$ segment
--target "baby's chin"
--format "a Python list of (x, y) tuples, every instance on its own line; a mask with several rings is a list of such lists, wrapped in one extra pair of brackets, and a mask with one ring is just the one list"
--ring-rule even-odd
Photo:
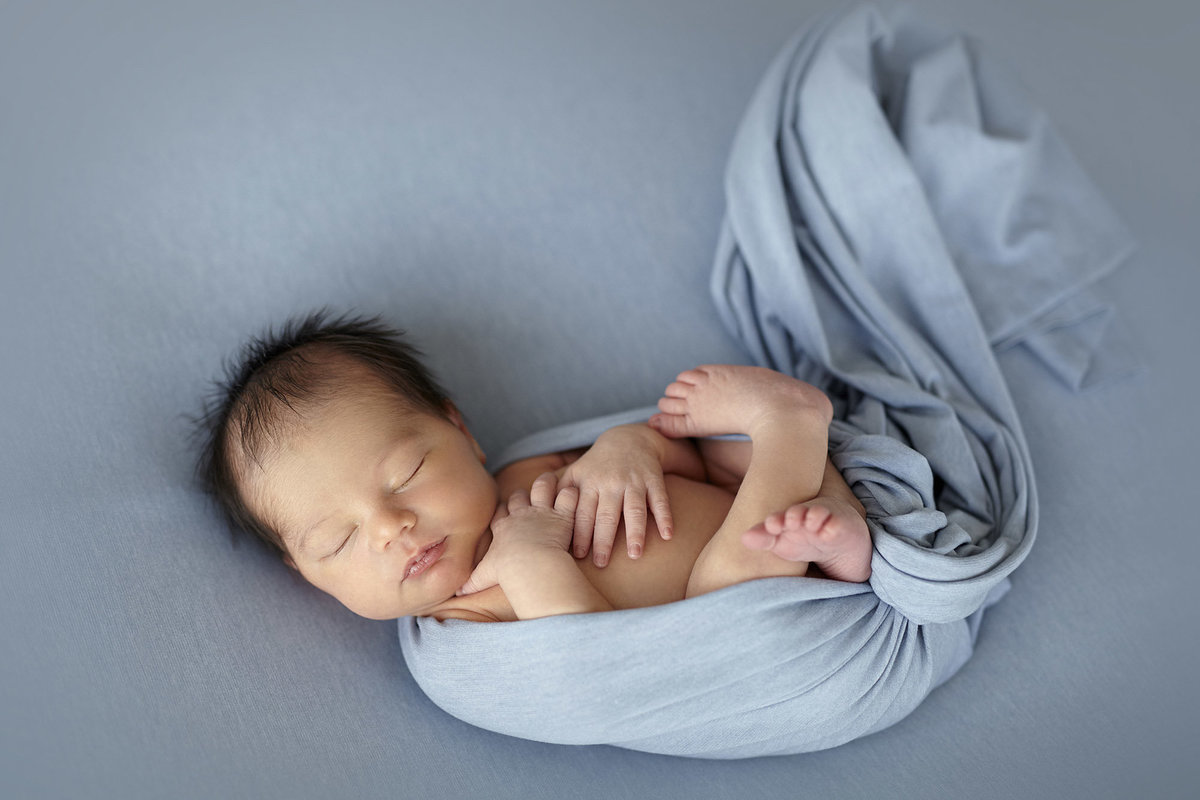
[[(455, 583), (455, 576), (447, 571), (447, 574), (438, 576), (439, 580), (429, 581), (423, 592), (421, 600), (417, 603), (402, 604), (386, 603), (370, 606), (349, 603), (335, 596), (343, 606), (356, 615), (369, 620), (382, 621), (394, 620), (412, 616), (426, 616), (454, 599), (456, 590), (464, 583), (469, 575), (465, 575)], [(434, 575), (427, 575), (426, 578), (434, 578)]]
[(424, 607), (402, 615), (403, 616), (425, 616), (442, 607), (452, 603), (456, 600), (456, 592), (466, 583), (474, 569), (474, 565), (469, 569), (457, 563), (438, 564), (424, 575), (428, 583), (425, 589), (428, 602)]

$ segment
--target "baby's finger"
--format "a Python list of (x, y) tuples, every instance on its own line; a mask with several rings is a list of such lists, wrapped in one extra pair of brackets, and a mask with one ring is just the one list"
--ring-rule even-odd
[(472, 572), (465, 583), (455, 592), (456, 596), (472, 594), (497, 585), (498, 580), (490, 559), (486, 556)]
[(596, 514), (596, 519), (592, 543), (593, 561), (597, 567), (603, 568), (609, 562), (622, 512), (621, 497), (614, 495), (601, 495)]
[(646, 522), (647, 522), (646, 497), (644, 491), (631, 486), (625, 493), (624, 504), (625, 534), (628, 555), (632, 559), (639, 558), (644, 550)]
[(599, 496), (595, 490), (589, 490), (581, 494), (576, 507), (573, 540), (573, 553), (575, 558), (583, 558), (587, 555), (593, 536)]
[(530, 504), (530, 496), (528, 492), (522, 489), (513, 492), (508, 499), (507, 506), (510, 513), (529, 506)]
[(557, 487), (557, 477), (551, 472), (544, 472), (536, 478), (530, 490), (530, 502), (536, 507), (550, 507), (553, 503)]
[(554, 510), (569, 517), (574, 517), (575, 512), (579, 499), (579, 491), (577, 487), (569, 486), (558, 491), (554, 503)]
[(560, 489), (572, 486), (580, 487), (580, 483), (576, 480), (575, 474), (572, 470), (572, 467), (568, 466), (558, 478), (558, 488)]
[(648, 489), (649, 503), (662, 540), (669, 540), (673, 535), (673, 519), (668, 495), (665, 488), (665, 483), (660, 479), (654, 479), (648, 482)]

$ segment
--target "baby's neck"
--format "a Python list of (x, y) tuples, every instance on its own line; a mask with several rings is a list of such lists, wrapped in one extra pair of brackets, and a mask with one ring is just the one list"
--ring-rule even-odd
[(472, 569), (474, 570), (479, 564), (487, 553), (493, 540), (493, 536), (490, 527), (481, 535), (473, 558)]

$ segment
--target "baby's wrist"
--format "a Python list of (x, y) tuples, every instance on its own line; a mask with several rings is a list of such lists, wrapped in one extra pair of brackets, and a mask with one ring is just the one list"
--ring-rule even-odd
[(628, 450), (632, 447), (640, 448), (652, 453), (661, 461), (665, 454), (668, 439), (644, 423), (630, 423), (609, 429), (604, 435), (613, 435), (609, 438), (619, 438), (622, 443), (624, 449)]
[(507, 548), (496, 567), (497, 578), (502, 587), (517, 582), (523, 582), (535, 577), (548, 568), (553, 568), (559, 563), (569, 562), (574, 566), (575, 560), (564, 546), (559, 546), (555, 543), (523, 543)]
[(530, 563), (545, 558), (553, 557), (555, 553), (567, 553), (566, 546), (557, 542), (535, 541), (516, 541), (507, 543), (498, 554), (498, 570), (511, 567), (519, 568)]

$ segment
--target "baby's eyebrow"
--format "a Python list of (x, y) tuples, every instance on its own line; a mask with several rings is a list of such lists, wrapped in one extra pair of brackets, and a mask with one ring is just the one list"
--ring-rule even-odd
[(301, 533), (297, 539), (297, 550), (303, 552), (307, 552), (307, 540), (314, 531), (324, 523), (330, 519), (332, 515), (327, 515), (309, 527)]

